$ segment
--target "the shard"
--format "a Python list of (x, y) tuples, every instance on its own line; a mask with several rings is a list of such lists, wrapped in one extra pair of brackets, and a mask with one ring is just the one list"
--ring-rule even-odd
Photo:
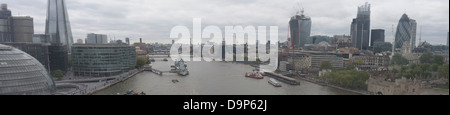
[(49, 37), (49, 40), (53, 43), (59, 43), (67, 47), (68, 52), (71, 52), (71, 47), (73, 43), (73, 38), (70, 24), (67, 9), (65, 0), (48, 0), (47, 14), (46, 27), (46, 33)]

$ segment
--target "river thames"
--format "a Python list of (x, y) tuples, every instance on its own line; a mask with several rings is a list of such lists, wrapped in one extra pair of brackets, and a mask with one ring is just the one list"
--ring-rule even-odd
[[(282, 87), (274, 87), (268, 83), (269, 77), (265, 77), (264, 79), (253, 79), (244, 77), (246, 72), (250, 72), (255, 68), (248, 65), (236, 63), (214, 62), (188, 62), (187, 64), (191, 74), (187, 76), (179, 76), (178, 74), (166, 73), (162, 76), (149, 72), (143, 72), (125, 81), (104, 89), (98, 92), (94, 93), (94, 95), (113, 95), (126, 92), (130, 90), (133, 90), (137, 92), (144, 92), (148, 95), (359, 95), (355, 93), (331, 87), (319, 85), (298, 79), (296, 79), (302, 83), (296, 86), (282, 83)], [(154, 68), (164, 71), (170, 71), (170, 65), (173, 65), (174, 61), (163, 62), (165, 61), (158, 61), (153, 63), (153, 68)], [(178, 80), (178, 83), (173, 83), (172, 80)]]

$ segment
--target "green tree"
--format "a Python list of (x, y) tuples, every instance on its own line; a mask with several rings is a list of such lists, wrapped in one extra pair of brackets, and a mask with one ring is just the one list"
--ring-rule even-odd
[(432, 60), (434, 64), (436, 64), (440, 65), (444, 64), (444, 57), (440, 55), (434, 55), (433, 58), (433, 60)]
[(413, 75), (415, 76), (419, 76), (423, 74), (423, 72), (422, 68), (421, 68), (418, 66), (416, 66), (412, 71)]
[(328, 61), (323, 61), (320, 66), (321, 71), (322, 70), (327, 69), (332, 69), (332, 64)]
[(424, 77), (429, 77), (433, 74), (429, 71), (425, 71), (423, 74)]
[(421, 63), (425, 63), (432, 64), (433, 62), (433, 54), (429, 52), (425, 53), (424, 53), (419, 59)]
[(435, 63), (433, 65), (432, 63), (431, 69), (433, 72), (437, 72), (439, 68), (439, 65)]
[(397, 74), (399, 71), (398, 70), (394, 68), (392, 71), (392, 73)]
[(142, 68), (146, 63), (145, 59), (141, 58), (138, 58), (136, 62), (136, 68)]
[(71, 67), (72, 67), (72, 59), (70, 57), (68, 60), (68, 66)]
[(63, 73), (64, 72), (60, 70), (56, 70), (51, 72), (52, 77), (60, 79), (64, 76)]
[(402, 76), (410, 79), (411, 78), (413, 78), (413, 74), (414, 75), (412, 71), (410, 70), (406, 70), (408, 71), (403, 72)]
[(392, 64), (397, 65), (407, 65), (409, 63), (407, 59), (405, 58), (400, 54), (396, 54), (393, 56), (392, 63)]
[(424, 73), (426, 71), (431, 71), (430, 66), (430, 64), (428, 64), (424, 63), (426, 64), (422, 64), (419, 66), (423, 69)]
[(449, 64), (445, 64), (441, 66), (440, 66), (438, 70), (438, 74), (440, 77), (444, 77), (449, 78)]
[(417, 65), (415, 64), (411, 64), (409, 65), (410, 69), (413, 69), (417, 67)]
[(130, 66), (129, 68), (130, 70), (134, 70), (136, 68), (134, 66)]
[(338, 84), (343, 87), (355, 89), (367, 90), (367, 85), (365, 84), (368, 79), (369, 79), (370, 75), (365, 71), (350, 70), (346, 70), (344, 71), (334, 71), (330, 73), (329, 73), (322, 77), (323, 81), (325, 79), (329, 82)]
[(346, 70), (354, 70), (355, 68), (355, 66), (353, 65), (348, 65), (347, 67), (346, 65)]

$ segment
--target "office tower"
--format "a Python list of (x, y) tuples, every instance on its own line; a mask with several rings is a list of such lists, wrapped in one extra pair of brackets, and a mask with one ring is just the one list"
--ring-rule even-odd
[(410, 19), (411, 27), (411, 36), (412, 34), (411, 39), (410, 41), (412, 50), (416, 48), (416, 42), (417, 28), (417, 24), (416, 20), (412, 19)]
[(126, 40), (126, 44), (129, 45), (130, 45), (130, 38), (127, 37)]
[(10, 25), (11, 19), (11, 11), (7, 8), (7, 4), (1, 4), (0, 11), (0, 43), (9, 42), (13, 42), (12, 33), (12, 29)]
[(20, 43), (31, 43), (33, 42), (34, 26), (33, 22), (33, 18), (29, 16), (14, 16), (12, 17), (12, 21), (13, 23), (11, 25), (13, 29), (13, 34), (14, 38), (13, 42)]
[(73, 40), (71, 28), (70, 24), (66, 5), (65, 0), (48, 0), (47, 16), (46, 25), (46, 34), (50, 36), (50, 41), (53, 43), (59, 43), (66, 47), (70, 54), (71, 50), (71, 47), (73, 43)]
[(383, 29), (373, 29), (371, 32), (371, 46), (374, 46), (375, 42), (385, 42), (385, 30)]
[(291, 44), (294, 48), (295, 49), (300, 49), (305, 46), (307, 40), (310, 36), (312, 23), (311, 18), (304, 15), (304, 10), (302, 10), (300, 15), (298, 11), (296, 16), (291, 17), (289, 24), (291, 40)]
[(0, 43), (10, 43), (14, 42), (19, 43), (33, 43), (34, 26), (33, 22), (33, 18), (29, 16), (13, 16), (11, 15), (11, 11), (8, 9), (6, 4), (2, 4), (0, 10)]
[(83, 76), (102, 77), (119, 75), (132, 69), (130, 67), (136, 66), (136, 50), (134, 46), (130, 46), (125, 44), (74, 44), (73, 47), (73, 52), (72, 56), (73, 64), (73, 71), (75, 76)]
[(403, 15), (399, 21), (396, 32), (395, 37), (395, 48), (402, 48), (405, 42), (408, 42), (411, 50), (414, 48), (415, 48), (416, 32), (416, 28), (417, 24), (415, 20), (409, 18), (407, 14), (403, 14)]
[(371, 5), (367, 3), (365, 5), (358, 7), (358, 9), (357, 18), (353, 19), (353, 21), (351, 25), (351, 29), (352, 43), (353, 44), (355, 48), (357, 48), (361, 50), (367, 50), (369, 46), (370, 28), (371, 9), (370, 11)]
[(98, 34), (90, 33), (89, 35), (88, 33), (86, 40), (86, 44), (108, 44), (108, 42), (107, 35), (102, 34)]

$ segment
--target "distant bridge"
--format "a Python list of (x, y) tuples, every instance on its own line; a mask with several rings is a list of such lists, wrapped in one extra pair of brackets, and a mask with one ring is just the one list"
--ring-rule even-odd
[(170, 55), (170, 50), (155, 50), (151, 53), (149, 54), (151, 55)]

